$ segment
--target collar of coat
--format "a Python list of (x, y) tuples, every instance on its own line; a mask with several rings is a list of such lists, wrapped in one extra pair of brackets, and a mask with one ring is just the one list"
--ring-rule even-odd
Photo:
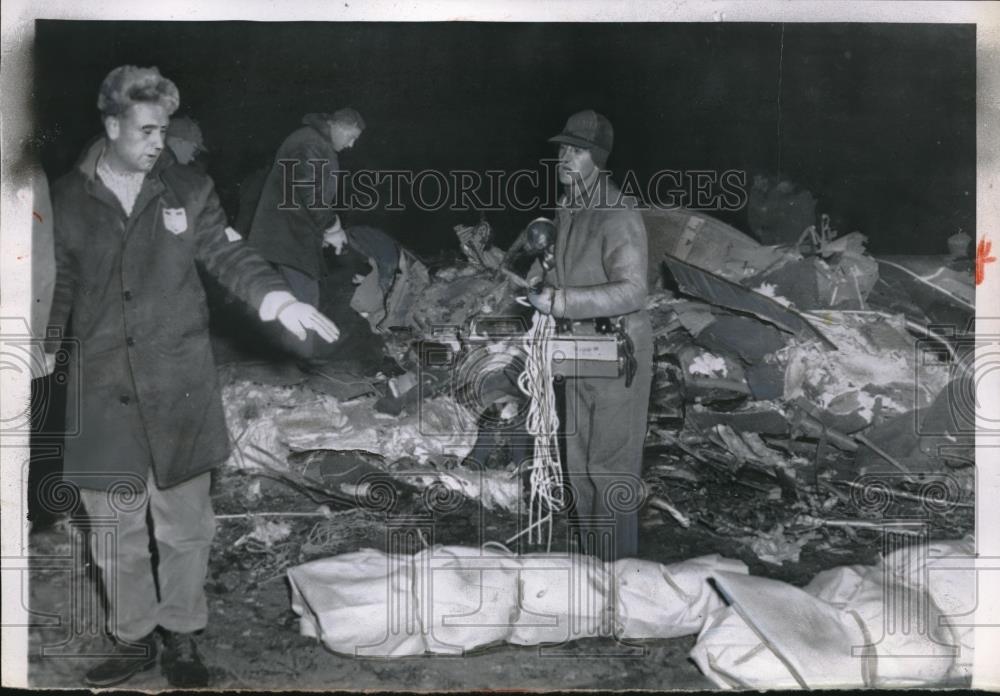
[(606, 170), (595, 168), (590, 175), (578, 185), (575, 182), (567, 186), (565, 191), (558, 201), (558, 206), (572, 211), (584, 208), (607, 207), (616, 207), (621, 206), (623, 202), (620, 190), (610, 177), (610, 173)]
[(330, 129), (330, 121), (333, 115), (325, 113), (309, 113), (304, 116), (302, 122), (303, 124), (311, 127), (315, 130), (328, 142), (332, 144)]
[(117, 197), (97, 176), (97, 164), (107, 145), (107, 138), (101, 135), (86, 146), (76, 166), (84, 178), (84, 189), (92, 196), (117, 210), (126, 218), (137, 217), (147, 205), (167, 188), (162, 179), (162, 173), (177, 162), (169, 147), (164, 147), (153, 167), (145, 176), (141, 189), (133, 207), (131, 215), (126, 213)]
[[(85, 147), (81, 156), (78, 160), (76, 166), (91, 184), (97, 180), (96, 170), (98, 162), (107, 145), (107, 138), (103, 136), (94, 139)], [(159, 178), (160, 174), (168, 167), (177, 162), (169, 147), (165, 146), (153, 167), (146, 175), (146, 179)]]

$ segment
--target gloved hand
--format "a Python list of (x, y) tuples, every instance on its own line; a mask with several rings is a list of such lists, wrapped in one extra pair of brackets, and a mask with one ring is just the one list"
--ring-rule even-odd
[(32, 350), (33, 356), (30, 365), (30, 376), (33, 380), (45, 377), (52, 374), (55, 368), (56, 360), (56, 354), (43, 352), (40, 347), (36, 346)]
[(287, 330), (296, 336), (299, 340), (304, 341), (307, 336), (307, 330), (314, 330), (326, 343), (331, 343), (339, 338), (339, 330), (337, 326), (314, 307), (307, 303), (295, 301), (289, 303), (280, 310), (276, 317)]
[(339, 216), (333, 225), (325, 230), (323, 242), (324, 246), (330, 246), (334, 247), (335, 252), (338, 256), (343, 253), (343, 249), (347, 242), (346, 234), (341, 225)]
[(537, 293), (533, 292), (528, 293), (527, 298), (530, 304), (539, 312), (548, 315), (552, 313), (555, 289), (549, 286), (543, 286)]

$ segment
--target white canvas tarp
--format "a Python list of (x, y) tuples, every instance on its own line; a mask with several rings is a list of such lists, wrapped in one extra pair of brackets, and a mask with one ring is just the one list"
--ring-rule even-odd
[(821, 572), (803, 589), (772, 579), (749, 576), (743, 562), (712, 555), (667, 565), (632, 558), (606, 563), (592, 557), (551, 553), (519, 556), (488, 548), (434, 547), (414, 555), (390, 554), (370, 549), (304, 564), (289, 570), (293, 608), (300, 616), (300, 632), (318, 639), (335, 652), (359, 656), (397, 657), (425, 654), (460, 654), (502, 641), (522, 645), (560, 643), (585, 637), (612, 637), (622, 641), (700, 635), (690, 655), (699, 668), (720, 688), (833, 688), (948, 684), (969, 677), (974, 649), (971, 616), (978, 599), (972, 539), (904, 545), (873, 566), (845, 566)]
[(700, 634), (690, 657), (719, 688), (836, 688), (870, 686), (914, 686), (945, 683), (969, 677), (974, 646), (971, 616), (977, 601), (976, 575), (973, 561), (974, 543), (969, 540), (908, 545), (887, 555), (879, 565), (839, 567), (821, 572), (803, 589), (773, 580), (725, 574), (716, 575), (715, 582), (731, 605), (716, 611)]
[(354, 655), (396, 657), (423, 653), (458, 654), (491, 644), (507, 642), (523, 645), (564, 642), (586, 637), (607, 636), (623, 640), (696, 634), (711, 613), (723, 607), (722, 598), (709, 587), (708, 578), (713, 572), (748, 573), (744, 563), (712, 555), (670, 565), (632, 559), (611, 563), (580, 555), (543, 554), (518, 556), (485, 548), (447, 546), (428, 549), (415, 555), (388, 554), (370, 549), (302, 564), (289, 570), (293, 608), (301, 617), (301, 633), (318, 638), (332, 651)]

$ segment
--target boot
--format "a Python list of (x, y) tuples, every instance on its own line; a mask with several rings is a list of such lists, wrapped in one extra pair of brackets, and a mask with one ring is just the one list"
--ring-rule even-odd
[(84, 677), (84, 681), (88, 686), (101, 688), (113, 686), (126, 681), (138, 673), (150, 669), (155, 665), (157, 658), (157, 644), (154, 633), (150, 633), (146, 636), (135, 641), (116, 641), (115, 649), (110, 657), (87, 672)]
[(163, 653), (161, 661), (162, 671), (171, 687), (187, 689), (209, 686), (209, 671), (202, 661), (198, 651), (193, 633), (177, 633), (165, 630), (163, 637)]

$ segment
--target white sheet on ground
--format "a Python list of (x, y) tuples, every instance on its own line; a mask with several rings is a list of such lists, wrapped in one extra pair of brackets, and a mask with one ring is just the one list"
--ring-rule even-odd
[(475, 547), (446, 546), (428, 549), (415, 555), (388, 554), (369, 549), (299, 565), (289, 570), (293, 610), (300, 615), (301, 634), (320, 639), (331, 650), (344, 654), (392, 657), (430, 653), (458, 654), (503, 641), (524, 645), (558, 643), (585, 637), (612, 636), (622, 640), (695, 634), (708, 615), (724, 606), (721, 597), (709, 588), (708, 577), (715, 572), (747, 573), (745, 564), (713, 555), (669, 565), (633, 559), (608, 564), (590, 557), (561, 554), (514, 555)]
[(691, 656), (701, 670), (721, 688), (813, 688), (927, 685), (967, 677), (972, 666), (973, 630), (969, 618), (977, 603), (976, 573), (973, 565), (974, 543), (969, 539), (900, 547), (874, 566), (847, 566), (821, 572), (803, 590), (774, 580), (721, 573), (713, 578), (731, 605), (716, 611), (700, 634)]
[(487, 549), (454, 546), (431, 548), (415, 555), (389, 554), (369, 549), (303, 564), (289, 570), (293, 608), (300, 616), (300, 630), (337, 652), (361, 656), (394, 657), (429, 653), (458, 654), (500, 642), (531, 645), (602, 636), (626, 640), (676, 637), (700, 632), (690, 657), (718, 687), (759, 689), (935, 685), (969, 677), (973, 656), (972, 614), (978, 601), (973, 540), (901, 545), (875, 566), (845, 566), (821, 572), (804, 589), (771, 579), (748, 576), (745, 564), (715, 555), (667, 565), (631, 558), (608, 564), (590, 557), (556, 554), (513, 555)]

